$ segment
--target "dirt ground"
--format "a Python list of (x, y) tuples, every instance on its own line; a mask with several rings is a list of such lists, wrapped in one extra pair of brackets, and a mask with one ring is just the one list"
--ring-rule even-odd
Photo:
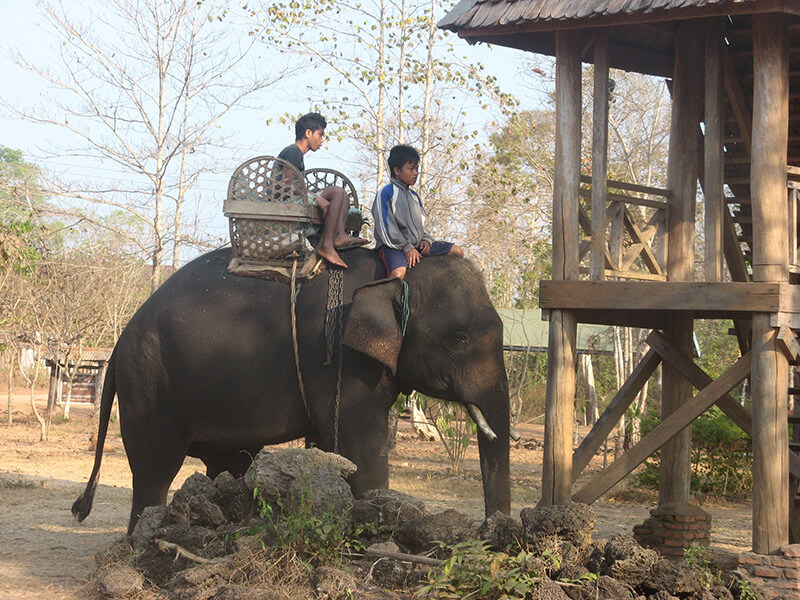
[[(13, 426), (6, 427), (6, 410), (0, 410), (0, 582), (0, 600), (34, 599), (75, 600), (85, 597), (84, 584), (94, 569), (94, 556), (125, 533), (131, 498), (130, 475), (117, 422), (111, 424), (93, 509), (84, 523), (77, 525), (70, 512), (71, 503), (81, 494), (92, 468), (93, 452), (89, 450), (93, 423), (88, 406), (73, 406), (70, 421), (54, 419), (48, 441), (39, 442), (39, 428), (30, 413), (27, 397), (21, 395), (14, 399)], [(397, 446), (391, 455), (390, 487), (422, 498), (432, 512), (454, 508), (479, 520), (484, 515), (476, 444), (469, 449), (462, 476), (452, 477), (444, 450), (438, 441), (421, 441), (413, 435), (409, 422), (401, 420)], [(542, 452), (539, 443), (544, 438), (542, 425), (520, 425), (521, 441), (512, 445), (512, 509), (516, 515), (526, 506), (534, 506), (539, 497)], [(727, 563), (750, 547), (750, 505), (702, 506), (713, 516), (712, 553), (717, 560)], [(597, 537), (607, 538), (621, 532), (629, 532), (646, 518), (653, 501), (643, 505), (606, 501), (594, 504), (597, 520)], [(205, 472), (201, 461), (188, 458), (173, 485), (173, 492), (194, 471)], [(602, 459), (596, 457), (589, 471), (601, 469)]]

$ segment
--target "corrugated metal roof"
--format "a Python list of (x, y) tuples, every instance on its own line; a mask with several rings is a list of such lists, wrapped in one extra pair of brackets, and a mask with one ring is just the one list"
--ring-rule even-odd
[[(504, 334), (503, 343), (505, 348), (519, 350), (528, 349), (534, 351), (546, 351), (548, 346), (549, 323), (542, 320), (540, 309), (496, 309), (503, 323)], [(577, 348), (579, 353), (613, 353), (612, 327), (603, 325), (578, 324), (577, 331)]]
[(731, 5), (754, 4), (759, 0), (462, 0), (439, 22), (439, 27), (456, 31), (457, 30), (522, 24), (545, 21), (562, 21), (592, 19), (597, 17), (639, 13), (646, 14), (655, 12), (689, 8), (701, 8), (713, 5)]

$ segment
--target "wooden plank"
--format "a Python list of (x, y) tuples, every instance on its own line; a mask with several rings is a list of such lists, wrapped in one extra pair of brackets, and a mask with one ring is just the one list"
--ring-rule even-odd
[(604, 276), (605, 262), (605, 215), (608, 150), (609, 76), (608, 31), (602, 30), (597, 33), (594, 44), (594, 68), (593, 131), (591, 197), (592, 207), (590, 276), (592, 280), (602, 280)]
[(634, 243), (641, 245), (641, 254), (643, 262), (650, 272), (659, 275), (665, 275), (656, 258), (653, 254), (649, 246), (646, 242), (626, 207), (624, 211), (624, 223), (625, 227), (632, 239)]
[(225, 199), (223, 206), (223, 211), (226, 217), (252, 218), (261, 219), (284, 220), (310, 219), (312, 216), (316, 216), (316, 207), (307, 204), (282, 202), (270, 202), (238, 201)]
[(796, 361), (800, 360), (800, 344), (794, 331), (785, 325), (779, 326), (778, 336), (778, 340), (791, 357)]
[[(646, 341), (659, 355), (664, 362), (679, 372), (698, 390), (702, 390), (713, 382), (712, 378), (693, 362), (690, 358), (683, 354), (662, 335), (654, 330), (648, 337)], [(725, 394), (716, 402), (717, 406), (739, 427), (750, 436), (752, 429), (752, 418), (749, 412), (743, 407), (730, 395)]]
[(704, 188), (705, 224), (704, 252), (705, 260), (705, 281), (723, 281), (723, 213), (726, 209), (724, 201), (724, 81), (723, 73), (724, 23), (718, 17), (708, 20), (705, 35), (705, 107), (704, 166), (705, 184)]
[[(721, 313), (754, 312), (777, 312), (781, 310), (782, 295), (786, 294), (795, 297), (796, 291), (789, 285), (786, 292), (778, 283), (699, 282), (613, 281), (596, 282), (590, 281), (558, 282), (540, 281), (540, 304), (542, 308), (615, 310), (620, 309), (640, 310), (717, 311)], [(785, 298), (782, 303), (793, 304)]]
[(573, 454), (572, 465), (573, 481), (577, 478), (598, 450), (642, 388), (661, 362), (661, 358), (655, 350), (651, 348), (642, 359), (608, 405), (587, 436)]
[[(608, 179), (607, 184), (607, 188), (614, 188), (651, 195), (660, 196), (667, 198), (671, 197), (669, 190), (648, 186)], [(580, 179), (582, 183), (592, 183), (592, 179), (588, 176), (582, 174)]]
[[(777, 15), (754, 16), (754, 80), (752, 162), (753, 252), (754, 280), (759, 281), (788, 281), (788, 228), (786, 224), (786, 200), (788, 117), (789, 106), (788, 55), (786, 20)], [(778, 346), (776, 330), (771, 327), (768, 314), (755, 314), (753, 318), (752, 368), (753, 426), (753, 551), (762, 554), (773, 554), (788, 542), (788, 435), (786, 422), (788, 359)]]
[(605, 273), (606, 277), (622, 278), (643, 281), (666, 281), (666, 276), (650, 273), (627, 270), (620, 270), (606, 269)]
[[(664, 209), (669, 207), (668, 202), (660, 200), (655, 200), (637, 197), (624, 194), (620, 194), (611, 192), (607, 192), (604, 197), (609, 201), (616, 201), (634, 205), (660, 209)], [(579, 193), (581, 197), (585, 197), (588, 198), (593, 197), (592, 191), (590, 190), (581, 189)]]
[(609, 250), (612, 264), (615, 269), (621, 270), (620, 266), (622, 261), (623, 251), (624, 220), (625, 210), (624, 203), (614, 202), (609, 205), (614, 208), (613, 217), (611, 223)]
[(678, 412), (673, 413), (638, 443), (580, 490), (572, 496), (572, 501), (590, 504), (595, 501), (668, 441), (690, 426), (693, 421), (714, 404), (717, 399), (731, 390), (749, 375), (751, 358), (748, 354), (739, 359), (720, 377), (700, 392)]

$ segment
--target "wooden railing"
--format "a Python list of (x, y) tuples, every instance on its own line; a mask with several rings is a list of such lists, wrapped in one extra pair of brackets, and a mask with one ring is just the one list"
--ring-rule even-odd
[[(667, 190), (612, 180), (607, 180), (605, 224), (605, 239), (602, 247), (604, 255), (601, 259), (604, 263), (604, 277), (661, 281), (666, 280), (667, 223), (669, 206)], [(585, 274), (589, 273), (588, 265), (591, 261), (591, 218), (581, 201), (579, 212), (579, 223), (584, 235), (579, 250), (580, 273)], [(591, 176), (581, 176), (580, 198), (591, 198)]]
[(788, 223), (789, 229), (788, 233), (789, 249), (789, 272), (795, 274), (800, 274), (800, 233), (798, 230), (800, 227), (800, 198), (800, 167), (787, 166), (788, 209)]

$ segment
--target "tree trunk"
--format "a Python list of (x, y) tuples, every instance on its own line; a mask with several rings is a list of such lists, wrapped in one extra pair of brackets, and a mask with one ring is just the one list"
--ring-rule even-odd
[(411, 409), (411, 415), (412, 425), (417, 435), (428, 440), (433, 440), (437, 439), (438, 433), (436, 429), (428, 420), (424, 412), (420, 406), (416, 392), (413, 392), (409, 397), (409, 401)]

